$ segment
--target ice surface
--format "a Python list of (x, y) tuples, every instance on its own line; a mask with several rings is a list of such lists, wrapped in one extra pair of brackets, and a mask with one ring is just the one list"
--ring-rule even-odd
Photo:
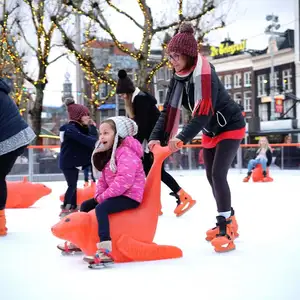
[(65, 191), (66, 184), (62, 182), (44, 183), (53, 189), (52, 194), (38, 201), (31, 209), (7, 209), (7, 216), (9, 233), (6, 237), (0, 238), (0, 300), (84, 300), (101, 299), (105, 300), (118, 299), (143, 300), (153, 299), (226, 300), (299, 300), (300, 288), (299, 282), (300, 274), (300, 224), (299, 220), (300, 204), (299, 191), (300, 177), (298, 172), (276, 171), (272, 174), (274, 178), (274, 183), (242, 183), (243, 174), (231, 171), (228, 177), (231, 186), (233, 203), (239, 224), (240, 238), (236, 240), (236, 250), (225, 254), (216, 254), (209, 242), (205, 242), (205, 231), (215, 224), (216, 206), (203, 171), (177, 172), (176, 177), (181, 186), (198, 201), (192, 210), (180, 218), (176, 218), (173, 212), (175, 205), (175, 199), (168, 195), (169, 191), (166, 186), (162, 186), (162, 199), (164, 216), (160, 216), (155, 242), (179, 246), (185, 255), (181, 259), (139, 263), (116, 264), (108, 269), (89, 270), (81, 255), (69, 256), (62, 256), (56, 246), (60, 241), (52, 235), (50, 229), (58, 220), (60, 202), (59, 195)]

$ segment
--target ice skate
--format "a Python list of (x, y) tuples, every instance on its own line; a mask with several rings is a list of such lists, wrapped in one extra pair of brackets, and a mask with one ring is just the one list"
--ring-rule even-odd
[(114, 263), (114, 261), (111, 254), (112, 249), (112, 245), (111, 241), (104, 241), (97, 244), (97, 249), (98, 249), (94, 258), (93, 261), (89, 262), (89, 268), (96, 269), (102, 268), (110, 265)]
[(212, 239), (211, 243), (214, 248), (215, 252), (227, 252), (235, 249), (234, 238), (235, 240), (232, 223), (232, 216), (227, 219), (225, 217), (221, 216), (217, 216), (217, 225), (219, 232), (214, 239)]
[(58, 245), (57, 248), (62, 251), (62, 254), (65, 255), (71, 255), (77, 253), (82, 253), (81, 249), (79, 248), (74, 244), (67, 241), (63, 243)]
[(6, 220), (5, 214), (5, 210), (0, 210), (0, 236), (4, 236), (7, 235)]
[(249, 181), (251, 177), (252, 172), (248, 172), (247, 175), (243, 180), (243, 182), (249, 182)]
[(265, 171), (263, 171), (263, 177), (262, 181), (265, 182), (272, 182), (273, 180), (271, 177), (267, 176), (267, 172)]
[(67, 206), (61, 205), (61, 211), (59, 215), (60, 218), (62, 218), (72, 213), (77, 212), (78, 212), (79, 209), (78, 206), (73, 206), (70, 204), (65, 205)]
[[(231, 208), (231, 214), (232, 226), (234, 234), (234, 238), (238, 238), (239, 237), (238, 228), (238, 224), (236, 220), (235, 213), (233, 208)], [(213, 228), (208, 230), (206, 233), (206, 240), (209, 241), (213, 240), (219, 232), (219, 230), (218, 226), (217, 226)]]
[(182, 189), (177, 193), (179, 194), (171, 193), (169, 194), (177, 198), (177, 206), (174, 211), (174, 212), (178, 218), (179, 217), (181, 216), (194, 206), (196, 203), (196, 201), (192, 199), (192, 197), (188, 194)]

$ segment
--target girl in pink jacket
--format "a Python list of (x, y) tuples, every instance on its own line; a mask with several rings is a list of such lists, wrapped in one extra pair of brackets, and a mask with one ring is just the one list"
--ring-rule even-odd
[(143, 168), (142, 161), (143, 149), (139, 141), (133, 138), (137, 131), (137, 126), (134, 121), (126, 117), (112, 117), (102, 122), (99, 129), (100, 133), (98, 142), (92, 156), (92, 163), (94, 168), (98, 171), (102, 173), (97, 184), (95, 198), (82, 203), (80, 211), (87, 212), (95, 208), (98, 224), (98, 232), (100, 241), (97, 245), (98, 250), (96, 254), (97, 260), (93, 258), (85, 259), (90, 262), (112, 262), (110, 255), (112, 248), (109, 226), (109, 220), (108, 215), (126, 210), (137, 208), (142, 201), (144, 190), (146, 177)]

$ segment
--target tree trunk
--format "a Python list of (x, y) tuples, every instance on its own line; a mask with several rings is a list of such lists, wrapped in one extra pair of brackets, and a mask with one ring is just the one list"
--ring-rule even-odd
[(43, 103), (44, 93), (45, 84), (41, 85), (37, 85), (36, 88), (36, 98), (35, 100), (33, 109), (31, 109), (30, 114), (31, 116), (32, 128), (37, 136), (37, 138), (34, 142), (38, 145), (42, 144), (42, 140), (39, 137), (39, 136), (41, 132), (42, 123), (41, 120), (41, 116), (43, 107)]
[(138, 60), (138, 64), (139, 68), (137, 71), (137, 84), (136, 84), (140, 89), (145, 91), (148, 90), (148, 86), (146, 80), (148, 76), (148, 72), (147, 61), (145, 58), (143, 59)]

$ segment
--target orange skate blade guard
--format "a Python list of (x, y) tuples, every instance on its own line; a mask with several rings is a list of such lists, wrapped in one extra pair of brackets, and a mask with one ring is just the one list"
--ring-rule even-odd
[(228, 238), (224, 236), (214, 238), (211, 242), (212, 246), (214, 246), (214, 250), (217, 252), (227, 252), (231, 251), (235, 249), (235, 245), (233, 241), (234, 240), (229, 240)]
[(174, 212), (178, 218), (184, 214), (193, 207), (196, 203), (196, 201), (194, 200), (188, 200), (181, 204), (177, 206), (177, 207)]

